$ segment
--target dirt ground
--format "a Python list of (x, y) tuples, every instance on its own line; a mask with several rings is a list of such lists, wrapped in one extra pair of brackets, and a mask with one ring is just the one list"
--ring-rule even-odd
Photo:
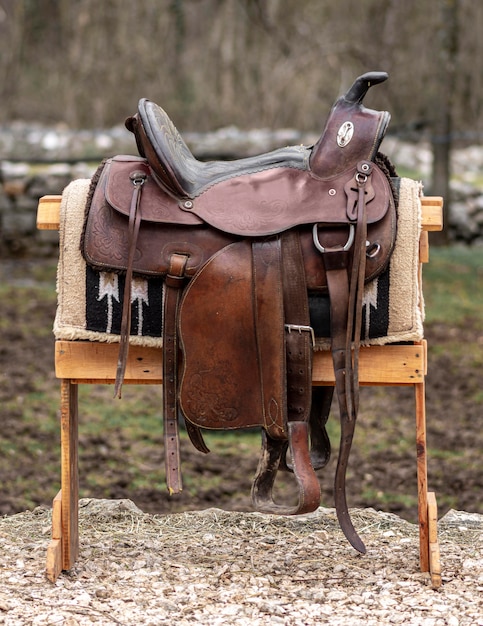
[(202, 511), (167, 515), (144, 514), (129, 500), (101, 500), (85, 499), (80, 502), (80, 550), (78, 562), (53, 584), (45, 579), (45, 553), (49, 538), (50, 511), (46, 506), (0, 519), (0, 581), (0, 624), (7, 626), (161, 625), (248, 626), (278, 625), (285, 626), (387, 626), (391, 624), (409, 624), (413, 626), (483, 626), (482, 598), (483, 584), (483, 516), (451, 511), (438, 524), (442, 563), (442, 586), (433, 590), (429, 574), (420, 572), (418, 527), (390, 514), (367, 509), (352, 511), (353, 521), (368, 549), (364, 557), (352, 550), (339, 529), (334, 509), (320, 509), (306, 516), (286, 517), (255, 513), (229, 512), (214, 508)]
[[(41, 505), (49, 505), (58, 484), (58, 475), (52, 475), (52, 468), (59, 468), (58, 434), (52, 429), (39, 428), (40, 420), (53, 418), (40, 407), (37, 416), (25, 411), (25, 396), (47, 392), (55, 398), (58, 382), (53, 375), (53, 339), (51, 331), (55, 307), (53, 284), (39, 285), (34, 279), (34, 263), (1, 262), (0, 280), (4, 285), (0, 302), (0, 407), (1, 421), (0, 444), (3, 451), (0, 461), (0, 514), (12, 514)], [(430, 489), (436, 491), (441, 514), (451, 509), (483, 513), (481, 451), (483, 447), (481, 374), (483, 337), (480, 322), (468, 320), (459, 328), (428, 324), (426, 332), (430, 348), (427, 398)], [(239, 457), (227, 461), (226, 454), (215, 450), (207, 458), (187, 444), (182, 449), (182, 471), (192, 482), (192, 487), (178, 497), (169, 499), (162, 484), (164, 474), (161, 423), (159, 433), (136, 446), (119, 433), (92, 436), (86, 433), (81, 436), (81, 493), (83, 497), (130, 498), (145, 512), (158, 514), (215, 507), (236, 511), (251, 511), (250, 487), (257, 461), (257, 452), (242, 450)], [(416, 477), (415, 448), (406, 441), (414, 435), (413, 395), (408, 388), (364, 388), (362, 392), (360, 417), (350, 463), (348, 494), (350, 507), (369, 507), (397, 514), (410, 521), (416, 520)], [(126, 464), (140, 461), (152, 472), (159, 465), (159, 484), (134, 488), (126, 474)], [(332, 506), (332, 485), (336, 456), (334, 450), (333, 459), (321, 476), (323, 506)], [(102, 489), (96, 486), (96, 480), (82, 481), (95, 473), (103, 476)], [(14, 294), (18, 285), (25, 290), (20, 299)], [(150, 389), (149, 394), (161, 394), (157, 389)]]

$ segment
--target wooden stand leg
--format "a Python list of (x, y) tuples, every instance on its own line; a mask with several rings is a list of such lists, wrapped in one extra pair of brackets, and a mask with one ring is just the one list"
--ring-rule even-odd
[(46, 571), (47, 577), (50, 581), (55, 582), (62, 570), (62, 520), (61, 489), (53, 500), (52, 517), (52, 538), (47, 551), (47, 556)]
[(61, 488), (53, 503), (52, 526), (52, 539), (47, 552), (47, 576), (53, 583), (62, 570), (68, 570), (73, 566), (78, 556), (78, 394), (78, 387), (68, 379), (62, 379), (61, 385)]
[(428, 517), (427, 492), (427, 465), (426, 432), (425, 397), (425, 386), (424, 381), (415, 385), (416, 417), (416, 440), (417, 462), (418, 504), (419, 535), (420, 539), (420, 563), (421, 571), (425, 572), (429, 571), (429, 540)]
[(436, 498), (433, 492), (428, 492), (427, 467), (426, 420), (425, 401), (425, 381), (415, 384), (416, 420), (417, 477), (418, 487), (418, 508), (420, 551), (420, 567), (422, 572), (430, 572), (433, 588), (441, 586), (441, 574), (437, 528), (437, 511)]
[(432, 584), (433, 588), (437, 588), (441, 586), (441, 576), (440, 553), (437, 529), (437, 521), (438, 517), (437, 512), (437, 504), (435, 494), (434, 492), (428, 492), (428, 514), (429, 536), (429, 562)]

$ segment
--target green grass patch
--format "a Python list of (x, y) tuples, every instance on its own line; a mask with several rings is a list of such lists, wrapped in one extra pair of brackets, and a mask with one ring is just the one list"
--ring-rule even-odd
[[(28, 274), (9, 264), (7, 281), (0, 280), (0, 294), (4, 312), (0, 319), (0, 327), (9, 350), (18, 346), (18, 358), (8, 357), (3, 377), (11, 382), (10, 389), (5, 383), (1, 414), (10, 420), (0, 436), (0, 470), (5, 494), (15, 494), (21, 509), (39, 501), (49, 502), (55, 493), (59, 476), (59, 385), (53, 374), (53, 346), (52, 325), (55, 308), (55, 279), (56, 263), (29, 265)], [(110, 496), (111, 485), (124, 482), (135, 500), (136, 490), (165, 489), (162, 447), (162, 389), (150, 386), (124, 386), (122, 402), (113, 398), (113, 386), (80, 385), (80, 451), (83, 494), (96, 487)], [(483, 363), (482, 343), (477, 338), (483, 336), (483, 248), (431, 247), (429, 264), (424, 266), (424, 289), (426, 305), (426, 327), (432, 324), (430, 346), (433, 363), (437, 363), (436, 355), (444, 354), (444, 371), (460, 380), (462, 371), (471, 373), (457, 389), (468, 413), (483, 405), (483, 394), (479, 376)], [(413, 404), (403, 395), (389, 395), (389, 389), (375, 387), (361, 398), (361, 417), (357, 426), (351, 468), (359, 457), (370, 462), (375, 455), (382, 465), (389, 457), (383, 453), (390, 450), (395, 465), (415, 458)], [(201, 487), (221, 492), (226, 480), (222, 467), (238, 468), (242, 458), (257, 461), (260, 447), (260, 433), (256, 431), (205, 432), (206, 444), (221, 461), (208, 461), (215, 469), (204, 473), (204, 456), (188, 467), (183, 457), (183, 476), (186, 493), (195, 496)], [(446, 495), (444, 486), (448, 475), (478, 474), (480, 457), (471, 449), (449, 447), (442, 439), (433, 438), (429, 443), (430, 478), (437, 478), (438, 503), (443, 507), (458, 507), (454, 488)], [(378, 504), (380, 508), (397, 510), (415, 506), (413, 484), (402, 491), (396, 486), (364, 484), (362, 490), (368, 501)], [(335, 460), (340, 430), (335, 410), (328, 424)], [(328, 485), (332, 480), (333, 465), (322, 478)], [(181, 436), (184, 450), (192, 448), (184, 431)], [(437, 413), (437, 406), (428, 407), (429, 422)], [(251, 483), (252, 471), (245, 482)]]
[(452, 246), (450, 247), (432, 247), (430, 253), (430, 262), (424, 266), (423, 284), (426, 307), (426, 323), (438, 322), (453, 325), (460, 325), (468, 318), (477, 321), (483, 330), (483, 248)]

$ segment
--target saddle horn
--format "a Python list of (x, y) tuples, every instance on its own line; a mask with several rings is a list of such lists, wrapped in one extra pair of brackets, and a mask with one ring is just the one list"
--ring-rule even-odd
[(373, 71), (372, 72), (368, 72), (358, 77), (344, 96), (344, 100), (349, 103), (356, 104), (361, 104), (367, 92), (371, 86), (384, 82), (388, 79), (388, 73)]
[(331, 110), (322, 135), (318, 142), (314, 145), (310, 159), (310, 168), (314, 174), (323, 178), (340, 174), (346, 170), (349, 163), (356, 163), (362, 160), (373, 161), (383, 138), (390, 120), (390, 114), (386, 111), (373, 110), (364, 106), (362, 102), (368, 90), (371, 86), (385, 81), (388, 77), (387, 72), (368, 72), (358, 77), (345, 95), (338, 98)]

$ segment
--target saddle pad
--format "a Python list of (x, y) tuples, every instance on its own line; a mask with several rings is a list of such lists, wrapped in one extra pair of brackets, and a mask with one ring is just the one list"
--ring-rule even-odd
[[(123, 275), (94, 271), (86, 265), (81, 253), (80, 244), (90, 180), (80, 179), (69, 184), (63, 192), (60, 216), (60, 252), (57, 276), (58, 303), (54, 325), (55, 339), (118, 342), (119, 337), (124, 286)], [(404, 341), (417, 341), (423, 338), (424, 305), (419, 277), (419, 241), (421, 218), (420, 196), (421, 184), (410, 179), (401, 178), (399, 188), (398, 227), (395, 247), (388, 269), (365, 287), (362, 345), (379, 345)], [(135, 279), (132, 291), (132, 309), (131, 344), (162, 347), (162, 315), (163, 281), (157, 278), (146, 279)], [(311, 320), (317, 335), (316, 349), (327, 349), (329, 345), (325, 312), (327, 308), (326, 297), (310, 297)]]

